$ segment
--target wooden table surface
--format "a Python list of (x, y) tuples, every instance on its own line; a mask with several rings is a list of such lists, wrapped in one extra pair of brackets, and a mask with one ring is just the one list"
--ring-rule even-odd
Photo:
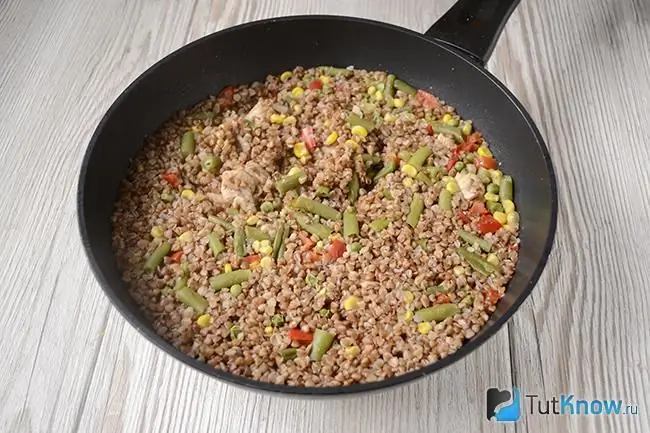
[[(538, 124), (550, 148), (559, 183), (560, 209), (555, 249), (535, 291), (504, 329), (471, 355), (431, 377), (385, 393), (332, 401), (292, 400), (251, 393), (209, 379), (155, 349), (113, 310), (91, 274), (78, 237), (75, 202), (77, 174), (90, 136), (107, 107), (130, 82), (157, 60), (194, 39), (235, 24), (273, 16), (309, 13), (327, 13), (369, 17), (424, 32), (454, 0), (192, 0), (75, 0), (63, 1), (7, 0), (0, 2), (0, 224), (3, 242), (0, 251), (0, 431), (5, 432), (429, 432), (650, 432), (650, 267), (650, 176), (648, 151), (650, 144), (650, 3), (646, 0), (523, 0), (509, 21), (488, 66), (521, 100)], [(568, 393), (584, 399), (618, 399), (638, 405), (638, 415), (527, 415), (513, 426), (485, 420), (485, 391), (490, 386), (505, 388), (518, 385), (524, 393), (550, 397)], [(278, 40), (278, 50), (291, 47)]]

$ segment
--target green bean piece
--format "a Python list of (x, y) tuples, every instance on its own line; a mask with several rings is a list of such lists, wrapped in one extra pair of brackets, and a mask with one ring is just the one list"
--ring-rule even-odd
[(268, 234), (259, 228), (250, 226), (246, 226), (245, 229), (246, 238), (255, 241), (272, 240), (272, 236)]
[(458, 234), (459, 237), (470, 245), (478, 245), (482, 250), (486, 252), (490, 252), (492, 247), (492, 243), (490, 241), (486, 240), (466, 231), (460, 230), (459, 229)]
[(173, 290), (175, 292), (182, 289), (185, 285), (186, 286), (189, 279), (188, 275), (184, 275), (182, 276), (177, 278)]
[(487, 201), (486, 204), (487, 209), (493, 214), (496, 212), (505, 212), (504, 208), (502, 204), (498, 202)]
[(207, 217), (209, 221), (221, 226), (222, 227), (228, 232), (233, 232), (234, 230), (234, 226), (229, 222), (221, 218), (214, 216), (211, 215)]
[(430, 122), (435, 133), (442, 134), (449, 134), (454, 138), (456, 142), (462, 142), (464, 139), (460, 128), (452, 126), (439, 122)]
[(403, 151), (399, 151), (397, 155), (400, 160), (405, 161), (409, 161), (413, 154), (412, 152), (401, 150)]
[(325, 353), (329, 350), (334, 340), (334, 335), (324, 330), (317, 329), (314, 331), (310, 357), (310, 359), (314, 361), (320, 361)]
[(299, 227), (309, 233), (318, 237), (318, 238), (323, 240), (328, 239), (331, 234), (331, 230), (326, 226), (322, 224), (316, 223), (311, 223), (309, 218), (304, 214), (300, 213), (296, 213), (295, 216), (296, 221)]
[(218, 156), (212, 155), (207, 155), (202, 159), (201, 164), (203, 170), (210, 173), (215, 173), (221, 168), (222, 164), (222, 160)]
[(428, 186), (433, 186), (433, 183), (429, 177), (423, 172), (418, 172), (415, 178), (417, 180), (423, 183)]
[(323, 308), (319, 310), (319, 314), (323, 317), (327, 318), (331, 316), (331, 310), (330, 310), (326, 308)]
[(195, 153), (195, 149), (196, 145), (195, 138), (193, 131), (187, 131), (182, 135), (181, 140), (180, 151), (181, 149), (181, 155), (185, 158)]
[(160, 198), (162, 202), (168, 203), (172, 202), (174, 198), (174, 196), (170, 191), (166, 190), (160, 194)]
[(323, 186), (318, 186), (316, 190), (316, 196), (318, 197), (325, 198), (329, 197), (331, 193), (331, 189), (329, 187)]
[(380, 218), (373, 221), (368, 224), (370, 228), (377, 232), (381, 231), (385, 229), (389, 226), (390, 221), (386, 218)]
[(273, 204), (273, 203), (266, 201), (260, 205), (260, 209), (262, 212), (269, 213), (276, 209), (275, 208)]
[(350, 251), (353, 252), (357, 253), (361, 250), (362, 246), (359, 242), (355, 242), (350, 245)]
[(163, 263), (164, 258), (171, 250), (171, 245), (167, 242), (162, 242), (151, 254), (146, 261), (143, 268), (147, 271), (152, 272), (161, 264)]
[(282, 195), (286, 194), (289, 191), (298, 188), (300, 185), (300, 179), (305, 176), (304, 172), (299, 172), (292, 175), (289, 175), (276, 182), (276, 190)]
[(433, 153), (432, 149), (427, 146), (421, 146), (417, 151), (412, 154), (408, 161), (408, 164), (419, 169), (425, 163), (429, 156)]
[(513, 181), (512, 177), (508, 175), (503, 175), (500, 185), (500, 197), (501, 201), (508, 200), (513, 200)]
[(451, 194), (447, 189), (443, 188), (440, 192), (439, 195), (438, 204), (440, 208), (444, 211), (451, 211), (452, 209), (452, 201), (451, 203), (452, 198)]
[(489, 171), (484, 168), (485, 167), (480, 167), (477, 172), (477, 175), (481, 180), (484, 185), (488, 185), (492, 182), (491, 177)]
[(200, 295), (195, 291), (186, 285), (183, 285), (181, 288), (175, 291), (176, 298), (182, 303), (192, 308), (196, 313), (201, 314), (207, 309), (208, 305), (207, 300)]
[(234, 248), (235, 254), (239, 257), (244, 257), (246, 254), (245, 248), (246, 240), (246, 233), (244, 227), (240, 226), (235, 229), (234, 238)]
[(337, 75), (341, 75), (345, 77), (350, 77), (353, 73), (353, 71), (345, 68), (339, 68), (331, 66), (326, 66), (325, 69), (325, 73), (328, 75), (336, 76)]
[(329, 220), (337, 221), (341, 220), (341, 213), (335, 209), (329, 206), (324, 204), (308, 198), (304, 196), (299, 196), (292, 204), (292, 206), (297, 209), (303, 210)]
[(394, 86), (396, 89), (401, 91), (409, 95), (414, 95), (418, 92), (417, 91), (414, 87), (401, 80), (395, 78), (394, 82)]
[(413, 198), (410, 204), (409, 212), (406, 219), (407, 224), (413, 228), (417, 226), (422, 213), (424, 208), (424, 200), (420, 194), (414, 194)]
[(283, 222), (279, 222), (276, 231), (273, 243), (273, 251), (272, 256), (274, 260), (277, 260), (283, 243), (284, 243), (285, 229), (285, 225)]
[(222, 243), (220, 234), (216, 232), (212, 232), (208, 237), (208, 242), (209, 246), (212, 251), (214, 256), (216, 257), (227, 248)]
[(362, 126), (369, 133), (375, 129), (375, 124), (369, 120), (361, 118), (361, 117), (354, 113), (351, 113), (348, 118), (348, 123), (350, 127), (358, 126)]
[(375, 183), (379, 181), (378, 180), (395, 171), (397, 167), (397, 163), (393, 160), (392, 159), (390, 160), (385, 162), (384, 165), (380, 171), (374, 176), (373, 180)]
[(445, 293), (449, 292), (449, 290), (445, 285), (441, 284), (438, 284), (440, 285), (428, 287), (426, 291), (427, 294), (430, 295), (440, 293)]
[(492, 183), (487, 186), (487, 191), (488, 193), (499, 194), (500, 188), (500, 186), (494, 183)]
[(394, 87), (395, 75), (391, 74), (388, 74), (385, 81), (383, 93), (384, 93), (384, 97), (389, 107), (393, 107), (394, 96), (395, 92)]
[(348, 188), (349, 188), (348, 197), (351, 204), (354, 205), (358, 199), (360, 186), (359, 179), (358, 175), (354, 172), (350, 181)]
[(237, 284), (241, 284), (249, 279), (251, 275), (251, 271), (242, 269), (220, 274), (209, 278), (210, 286), (215, 290), (219, 290), (231, 287)]
[(292, 231), (290, 227), (286, 227), (284, 231), (284, 236), (281, 244), (278, 251), (277, 258), (276, 260), (280, 258), (283, 258), (285, 253), (286, 247), (286, 243)]
[(229, 332), (229, 333), (231, 340), (233, 340), (237, 339), (238, 335), (240, 335), (242, 331), (240, 327), (238, 325), (234, 325), (230, 327)]
[(359, 236), (359, 227), (356, 212), (352, 211), (346, 211), (343, 215), (343, 234), (345, 238), (350, 238), (353, 236)]
[(389, 189), (388, 188), (384, 188), (383, 190), (382, 188), (382, 196), (387, 199), (390, 200), (394, 199)]
[(233, 298), (236, 298), (242, 293), (243, 289), (241, 285), (240, 284), (236, 284), (232, 286), (231, 286), (229, 290), (230, 293)]
[(361, 156), (363, 160), (366, 165), (372, 165), (377, 164), (381, 162), (381, 156), (379, 155), (374, 155), (365, 153)]
[(479, 255), (470, 251), (463, 247), (457, 248), (458, 254), (469, 263), (472, 268), (483, 275), (488, 276), (496, 271), (496, 267), (484, 259)]
[(297, 356), (297, 349), (295, 348), (285, 348), (280, 351), (280, 355), (283, 359), (284, 361), (288, 361), (296, 358)]
[(271, 323), (274, 327), (278, 327), (283, 325), (284, 323), (284, 319), (282, 315), (278, 314), (275, 314), (271, 319)]
[(460, 310), (456, 304), (446, 303), (448, 304), (437, 304), (430, 307), (417, 310), (414, 314), (413, 318), (415, 322), (440, 322), (459, 313)]

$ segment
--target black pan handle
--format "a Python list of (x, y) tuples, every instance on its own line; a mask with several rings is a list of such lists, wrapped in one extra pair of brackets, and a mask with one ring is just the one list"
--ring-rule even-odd
[(434, 38), (463, 52), (482, 66), (487, 62), (493, 50), (506, 22), (521, 0), (458, 0), (430, 29), (425, 32), (426, 36)]

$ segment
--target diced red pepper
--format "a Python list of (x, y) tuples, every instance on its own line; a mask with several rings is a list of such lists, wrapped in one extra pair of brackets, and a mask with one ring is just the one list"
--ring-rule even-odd
[(342, 240), (337, 238), (332, 241), (330, 248), (326, 254), (326, 258), (331, 260), (335, 260), (343, 255), (346, 250), (346, 244)]
[(483, 215), (479, 221), (479, 230), (481, 234), (493, 233), (499, 230), (503, 225), (491, 216), (492, 215), (487, 214)]
[(416, 97), (419, 102), (426, 108), (432, 110), (436, 109), (436, 108), (440, 107), (440, 103), (437, 98), (433, 95), (425, 91), (420, 89), (421, 90), (417, 90)]
[(181, 250), (180, 250), (173, 253), (169, 256), (170, 260), (174, 263), (180, 263), (181, 259), (183, 255), (183, 251)]
[(450, 303), (451, 301), (448, 295), (444, 293), (437, 293), (436, 296), (435, 303), (438, 304), (443, 304)]
[(172, 187), (177, 188), (179, 185), (179, 181), (178, 176), (174, 173), (164, 173), (162, 176), (164, 180), (166, 180)]
[(499, 300), (501, 296), (499, 292), (497, 290), (493, 289), (489, 289), (487, 292), (487, 298), (489, 303), (492, 304), (496, 304)]
[(433, 126), (430, 124), (428, 124), (425, 129), (428, 135), (434, 135), (434, 133)]
[(226, 86), (220, 93), (219, 98), (223, 99), (225, 101), (229, 104), (232, 103), (234, 96), (234, 88), (231, 86)]
[(308, 84), (308, 88), (314, 90), (318, 90), (322, 89), (323, 85), (322, 81), (319, 79), (315, 79)]
[(450, 172), (458, 161), (460, 160), (460, 158), (456, 156), (452, 155), (447, 164), (445, 168), (446, 168), (447, 172)]
[(304, 332), (297, 328), (293, 328), (289, 330), (288, 335), (291, 341), (294, 341), (304, 345), (311, 343), (313, 339), (313, 334), (309, 332)]
[(486, 156), (478, 156), (476, 159), (476, 166), (479, 167), (483, 167), (487, 169), (496, 169), (498, 166), (497, 162), (494, 158)]
[(254, 255), (249, 255), (243, 258), (244, 261), (250, 265), (251, 264), (260, 261), (261, 257), (259, 254), (252, 254)]
[(306, 127), (302, 129), (301, 134), (301, 138), (305, 144), (310, 153), (314, 151), (317, 147), (316, 138), (313, 131), (313, 128), (309, 127)]
[(475, 201), (469, 210), (470, 214), (478, 216), (488, 214), (489, 212), (484, 203), (479, 201)]
[(467, 224), (471, 222), (471, 220), (468, 215), (464, 211), (460, 211), (458, 215), (460, 220), (465, 224)]

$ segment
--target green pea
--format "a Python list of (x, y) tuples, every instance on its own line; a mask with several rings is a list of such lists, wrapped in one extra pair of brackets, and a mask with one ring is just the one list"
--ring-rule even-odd
[(495, 184), (496, 183), (492, 183), (487, 186), (487, 192), (489, 193), (498, 194), (499, 192), (499, 185)]
[(232, 286), (231, 286), (229, 291), (234, 298), (238, 297), (242, 292), (243, 288), (242, 287), (240, 284), (236, 284)]
[(217, 156), (213, 155), (208, 156), (204, 157), (201, 163), (204, 170), (211, 173), (214, 173), (220, 169), (222, 165), (221, 159)]
[(454, 165), (455, 170), (459, 172), (463, 169), (465, 165), (462, 161), (458, 161), (457, 163), (456, 161), (455, 167)]

